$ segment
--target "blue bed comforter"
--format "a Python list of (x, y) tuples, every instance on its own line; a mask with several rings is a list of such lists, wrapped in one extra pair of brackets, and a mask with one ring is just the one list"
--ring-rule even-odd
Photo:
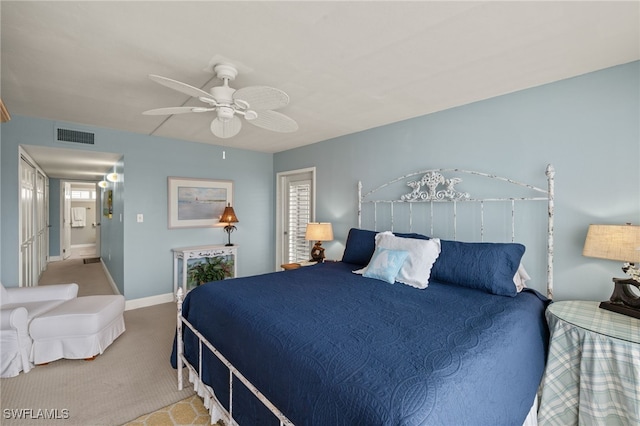
[[(295, 270), (209, 283), (190, 291), (183, 305), (183, 314), (237, 368), (296, 425), (521, 425), (534, 399), (544, 369), (548, 336), (544, 313), (548, 301), (535, 291), (525, 291), (514, 297), (497, 296), (464, 287), (434, 282), (422, 291), (399, 283), (393, 285), (351, 273), (357, 266), (339, 262), (321, 264)], [(266, 410), (234, 381), (234, 416), (241, 425), (278, 424)], [(228, 402), (228, 373), (211, 354), (202, 372), (204, 382), (212, 386), (221, 402)], [(185, 352), (192, 365), (197, 366), (197, 348), (193, 334), (185, 332)], [(175, 368), (175, 346), (172, 361)]]

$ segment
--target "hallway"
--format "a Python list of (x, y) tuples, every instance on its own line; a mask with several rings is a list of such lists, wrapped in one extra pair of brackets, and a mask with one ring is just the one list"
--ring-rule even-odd
[(100, 261), (91, 263), (84, 263), (86, 258), (78, 257), (72, 258), (66, 260), (53, 262), (48, 263), (47, 268), (40, 277), (39, 281), (39, 285), (45, 285), (67, 283), (77, 283), (79, 287), (78, 296), (103, 295), (116, 294)]

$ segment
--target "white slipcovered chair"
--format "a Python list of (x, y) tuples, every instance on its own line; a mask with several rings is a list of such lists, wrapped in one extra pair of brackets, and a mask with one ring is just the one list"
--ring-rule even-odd
[(30, 360), (32, 345), (32, 339), (29, 333), (29, 325), (33, 319), (61, 305), (67, 301), (77, 297), (78, 285), (74, 283), (42, 286), (36, 287), (6, 288), (0, 282), (0, 377), (13, 377), (18, 375), (21, 371), (28, 372), (33, 366)]

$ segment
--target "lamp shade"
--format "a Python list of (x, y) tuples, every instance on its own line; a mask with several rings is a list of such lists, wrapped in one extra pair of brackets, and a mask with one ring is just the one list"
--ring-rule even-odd
[(636, 263), (640, 262), (640, 226), (627, 224), (628, 225), (590, 225), (588, 231), (583, 251), (584, 256)]
[(225, 223), (235, 223), (239, 222), (239, 221), (234, 211), (233, 207), (232, 207), (228, 204), (220, 218), (220, 222)]
[(333, 241), (333, 234), (332, 227), (331, 223), (325, 223), (311, 222), (307, 224), (305, 236), (305, 240), (326, 241)]

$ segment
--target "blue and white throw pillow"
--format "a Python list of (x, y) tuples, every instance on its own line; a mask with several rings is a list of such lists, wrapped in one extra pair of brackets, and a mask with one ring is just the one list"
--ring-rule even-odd
[(393, 284), (409, 253), (403, 250), (395, 250), (378, 247), (375, 251), (367, 268), (363, 275), (365, 277), (377, 279)]

